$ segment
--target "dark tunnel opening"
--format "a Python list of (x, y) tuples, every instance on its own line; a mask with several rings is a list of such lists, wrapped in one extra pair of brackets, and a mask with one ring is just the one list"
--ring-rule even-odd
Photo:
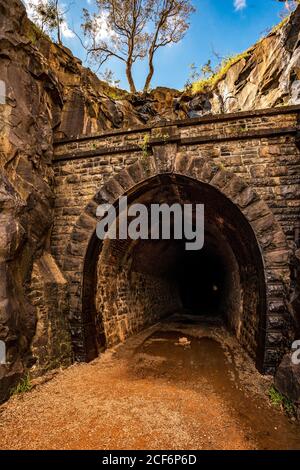
[(223, 314), (222, 302), (226, 293), (226, 278), (228, 275), (224, 261), (218, 255), (208, 248), (205, 248), (199, 252), (187, 252), (183, 259), (181, 266), (181, 270), (178, 277), (178, 286), (183, 309), (189, 313), (195, 315), (219, 316)]

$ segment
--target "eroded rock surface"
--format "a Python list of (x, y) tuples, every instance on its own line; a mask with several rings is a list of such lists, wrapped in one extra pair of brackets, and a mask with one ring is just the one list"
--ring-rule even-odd
[[(283, 26), (270, 34), (251, 49), (245, 58), (233, 65), (216, 87), (195, 96), (166, 88), (158, 88), (147, 95), (130, 95), (124, 91), (112, 88), (100, 80), (66, 49), (52, 43), (38, 31), (27, 18), (25, 8), (20, 0), (0, 0), (0, 78), (2, 82), (0, 112), (0, 145), (1, 179), (0, 183), (1, 229), (0, 267), (1, 271), (0, 302), (0, 339), (7, 343), (7, 366), (0, 366), (0, 401), (7, 398), (9, 390), (29, 367), (35, 366), (37, 373), (58, 363), (68, 363), (71, 359), (68, 324), (65, 320), (68, 300), (65, 291), (65, 281), (49, 252), (49, 234), (52, 224), (54, 197), (52, 160), (54, 137), (68, 137), (166, 120), (196, 117), (204, 114), (236, 111), (300, 103), (299, 41), (300, 23), (300, 7)], [(55, 293), (56, 303), (49, 298), (49, 290)], [(59, 341), (64, 347), (58, 348)], [(56, 337), (58, 330), (62, 335)]]
[[(212, 108), (216, 113), (220, 108), (227, 112), (271, 107), (283, 105), (300, 104), (300, 47), (299, 40), (300, 18), (300, 8), (298, 7), (287, 22), (272, 32), (249, 50), (247, 56), (231, 67), (225, 77), (218, 85), (216, 91), (219, 98), (215, 99)], [(221, 107), (219, 102), (221, 97)]]
[(60, 115), (63, 103), (59, 82), (50, 69), (45, 67), (45, 59), (32, 43), (28, 35), (32, 26), (28, 21), (24, 7), (21, 2), (0, 0), (0, 78), (5, 84), (5, 104), (0, 104), (0, 149), (1, 171), (1, 250), (0, 258), (1, 278), (0, 339), (5, 341), (7, 346), (7, 366), (1, 366), (0, 377), (0, 400), (5, 399), (9, 389), (16, 381), (17, 377), (36, 362), (31, 345), (38, 329), (39, 321), (38, 315), (30, 294), (32, 290), (31, 281), (33, 266), (47, 250), (47, 242), (52, 220), (52, 211), (54, 199), (53, 186), (52, 153), (53, 131), (60, 121)]
[(275, 377), (275, 385), (278, 391), (291, 400), (298, 406), (298, 417), (300, 420), (300, 364), (293, 363), (292, 358), (292, 354), (286, 354), (277, 370)]

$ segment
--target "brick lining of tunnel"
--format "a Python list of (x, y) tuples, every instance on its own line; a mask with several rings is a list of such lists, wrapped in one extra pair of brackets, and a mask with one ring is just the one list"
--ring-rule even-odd
[[(91, 284), (98, 286), (93, 294), (95, 298), (95, 323), (101, 326), (102, 335), (98, 344), (99, 349), (103, 348), (103, 337), (107, 347), (112, 346), (171, 313), (181, 311), (204, 316), (213, 315), (222, 316), (228, 326), (235, 334), (241, 343), (254, 360), (258, 361), (264, 339), (260, 336), (259, 327), (264, 320), (263, 316), (265, 288), (262, 262), (255, 238), (250, 227), (241, 220), (241, 216), (234, 206), (212, 187), (181, 177), (171, 182), (158, 177), (151, 180), (143, 196), (138, 198), (138, 202), (146, 203), (149, 201), (172, 204), (176, 202), (185, 203), (191, 200), (206, 204), (206, 241), (204, 247), (210, 253), (206, 261), (201, 258), (201, 253), (185, 252), (184, 243), (172, 240), (131, 242), (127, 240), (107, 240), (102, 244), (97, 263), (93, 253), (91, 261), (97, 264)], [(212, 255), (222, 261), (226, 277), (218, 287), (220, 291), (220, 298), (215, 307), (216, 311), (207, 311), (208, 306), (187, 309), (180, 294), (180, 284), (181, 268), (186, 258), (195, 259), (194, 268), (190, 281), (199, 277), (199, 284), (195, 283), (194, 289), (201, 296), (206, 295), (206, 289), (212, 288), (213, 282), (218, 283), (216, 273), (211, 273), (216, 277), (211, 279), (211, 284), (201, 290), (201, 282), (205, 282), (210, 272)], [(232, 220), (238, 221), (238, 225), (232, 227)], [(172, 198), (172, 192), (177, 196)]]

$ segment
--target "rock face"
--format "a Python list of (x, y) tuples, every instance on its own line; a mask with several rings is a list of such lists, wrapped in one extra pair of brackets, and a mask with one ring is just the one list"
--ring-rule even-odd
[(212, 102), (212, 112), (220, 111), (229, 112), (296, 104), (300, 104), (300, 6), (289, 19), (250, 49), (245, 57), (232, 66), (224, 77), (218, 84), (214, 92), (214, 98)]
[(243, 58), (237, 60), (212, 88), (206, 88), (203, 92), (193, 95), (189, 92), (182, 92), (165, 88), (157, 88), (147, 95), (140, 94), (132, 96), (123, 91), (112, 88), (98, 79), (92, 72), (81, 65), (80, 61), (72, 56), (71, 52), (64, 48), (59, 48), (45, 39), (39, 40), (39, 48), (60, 83), (64, 103), (60, 124), (56, 130), (58, 137), (94, 133), (105, 129), (128, 127), (138, 124), (151, 123), (164, 119), (169, 120), (191, 118), (213, 113), (233, 112), (287, 105), (300, 104), (300, 5), (289, 19), (247, 51)]
[(243, 111), (278, 106), (300, 104), (300, 5), (289, 19), (247, 51), (242, 58), (235, 62), (213, 87), (206, 87), (201, 93), (195, 94), (160, 87), (147, 94), (138, 94), (133, 96), (121, 90), (112, 88), (100, 80), (88, 69), (84, 68), (79, 60), (75, 58), (69, 50), (50, 43), (48, 39), (40, 36), (36, 38), (45, 63), (57, 79), (63, 102), (61, 121), (55, 130), (58, 137), (95, 133), (112, 128), (119, 128), (165, 120), (192, 118), (208, 114)]
[(300, 417), (300, 364), (293, 364), (292, 359), (292, 354), (287, 354), (283, 359), (280, 365), (277, 370), (275, 377), (275, 386), (282, 394), (286, 396), (296, 404), (298, 405), (299, 409), (299, 419)]
[(157, 88), (147, 95), (139, 94), (132, 96), (125, 91), (111, 87), (100, 79), (90, 70), (82, 66), (81, 61), (73, 56), (70, 50), (52, 43), (47, 37), (40, 33), (26, 17), (20, 1), (15, 0), (11, 5), (8, 18), (8, 12), (1, 16), (6, 29), (6, 42), (9, 31), (8, 22), (13, 23), (22, 10), (22, 22), (17, 24), (16, 29), (18, 33), (14, 38), (15, 46), (18, 42), (22, 49), (19, 53), (19, 61), (24, 64), (27, 56), (28, 65), (27, 69), (36, 83), (43, 83), (43, 88), (51, 102), (51, 126), (57, 137), (67, 137), (83, 134), (89, 134), (111, 129), (129, 127), (136, 125), (155, 122), (163, 119), (167, 120), (198, 117), (205, 114), (240, 111), (300, 103), (300, 5), (288, 20), (247, 51), (243, 58), (236, 61), (211, 89), (207, 88), (202, 92), (195, 95), (166, 88)]
[(195, 117), (199, 115), (300, 103), (300, 85), (299, 58), (300, 6), (287, 23), (254, 46), (246, 57), (232, 66), (215, 88), (194, 96), (171, 89), (159, 88), (146, 95), (131, 96), (127, 92), (113, 88), (102, 82), (64, 47), (59, 47), (42, 35), (27, 18), (25, 8), (20, 0), (0, 0), (0, 160), (1, 164), (0, 193), (1, 220), (0, 255), (1, 282), (0, 287), (0, 339), (7, 344), (7, 365), (0, 365), (0, 401), (7, 398), (9, 390), (26, 370), (33, 367), (37, 374), (58, 364), (68, 364), (72, 359), (68, 326), (66, 319), (67, 299), (64, 279), (49, 252), (49, 234), (52, 226), (54, 201), (52, 157), (54, 137), (67, 137), (165, 120)]
[[(22, 373), (36, 363), (37, 359), (32, 349), (32, 343), (39, 329), (39, 319), (32, 295), (32, 272), (35, 265), (47, 250), (49, 232), (52, 222), (52, 211), (54, 199), (53, 188), (52, 149), (53, 131), (60, 121), (60, 115), (63, 103), (58, 81), (52, 72), (44, 67), (45, 59), (33, 45), (28, 36), (31, 27), (26, 16), (25, 8), (21, 2), (0, 0), (0, 78), (5, 84), (4, 104), (0, 104), (0, 149), (1, 171), (0, 189), (1, 209), (1, 250), (0, 255), (1, 275), (0, 322), (0, 340), (5, 341), (7, 349), (6, 365), (0, 366), (0, 400), (7, 398), (8, 392)], [(71, 361), (65, 354), (61, 361)], [(44, 275), (49, 277), (49, 272)]]

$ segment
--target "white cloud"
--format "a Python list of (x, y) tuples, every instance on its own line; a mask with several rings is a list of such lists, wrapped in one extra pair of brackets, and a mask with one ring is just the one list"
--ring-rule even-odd
[(40, 0), (23, 0), (23, 2), (25, 5), (27, 12), (28, 15), (31, 19), (33, 15), (33, 9), (32, 5), (37, 5), (39, 1)]
[(75, 37), (75, 36), (74, 32), (70, 29), (66, 21), (67, 20), (64, 20), (61, 25), (61, 29), (62, 35), (66, 38), (71, 39)]
[(95, 19), (97, 31), (96, 39), (97, 43), (99, 41), (107, 40), (114, 36), (115, 36), (115, 34), (110, 28), (108, 24), (107, 19), (108, 13), (104, 12), (103, 12), (98, 16)]
[(234, 0), (234, 6), (236, 11), (240, 11), (246, 8), (247, 6), (247, 1), (245, 0)]

